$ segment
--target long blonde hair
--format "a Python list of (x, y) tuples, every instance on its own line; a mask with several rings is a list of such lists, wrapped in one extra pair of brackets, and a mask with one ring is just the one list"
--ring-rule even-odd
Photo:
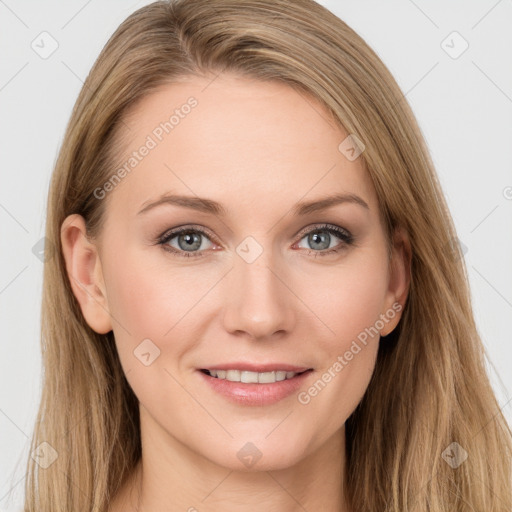
[[(511, 469), (512, 433), (502, 414), (485, 371), (484, 350), (474, 321), (464, 259), (456, 240), (456, 232), (419, 126), (393, 77), (372, 49), (344, 22), (312, 0), (173, 0), (154, 2), (137, 10), (120, 25), (99, 55), (76, 101), (52, 176), (48, 200), (46, 237), (56, 248), (55, 256), (45, 261), (41, 335), (43, 366), (43, 389), (31, 450), (44, 448), (48, 463), (43, 465), (28, 457), (25, 512), (106, 511), (109, 503), (141, 457), (138, 402), (125, 377), (115, 347), (113, 333), (98, 335), (85, 322), (68, 280), (60, 239), (61, 224), (73, 212), (85, 217), (89, 234), (93, 237), (101, 230), (106, 201), (98, 201), (92, 192), (106, 182), (117, 165), (119, 146), (116, 137), (128, 108), (160, 86), (188, 75), (206, 75), (227, 71), (262, 80), (278, 80), (321, 102), (339, 126), (365, 143), (362, 158), (375, 187), (388, 238), (399, 225), (407, 231), (412, 249), (411, 284), (403, 315), (396, 329), (381, 341), (375, 370), (364, 398), (346, 423), (347, 477), (343, 484), (351, 507), (359, 512), (454, 511), (506, 512), (512, 510)], [(461, 459), (468, 458), (458, 465), (448, 463), (456, 454)]]

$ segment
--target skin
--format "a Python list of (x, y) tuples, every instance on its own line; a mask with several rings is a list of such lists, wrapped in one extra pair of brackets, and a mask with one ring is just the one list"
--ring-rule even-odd
[[(397, 303), (404, 306), (409, 286), (410, 244), (401, 230), (393, 240), (392, 260), (389, 268), (384, 228), (378, 213), (378, 198), (360, 157), (351, 162), (337, 147), (349, 135), (335, 125), (319, 103), (280, 83), (259, 81), (223, 74), (215, 79), (194, 77), (177, 84), (166, 85), (137, 104), (126, 117), (125, 150), (127, 158), (172, 111), (194, 96), (199, 103), (103, 200), (108, 201), (105, 223), (97, 240), (87, 240), (83, 217), (75, 214), (64, 220), (61, 235), (68, 275), (86, 321), (99, 334), (113, 330), (122, 367), (140, 403), (143, 458), (112, 504), (110, 511), (135, 511), (140, 497), (139, 511), (212, 511), (297, 510), (349, 511), (340, 487), (345, 475), (345, 422), (362, 398), (375, 366), (380, 336), (370, 337), (367, 343), (308, 404), (299, 403), (296, 393), (272, 405), (254, 406), (232, 404), (207, 386), (196, 369), (230, 361), (285, 362), (314, 369), (300, 391), (307, 390), (346, 352), (360, 333), (371, 326)], [(168, 252), (154, 241), (169, 228), (193, 224), (206, 228), (213, 236), (201, 238), (203, 257), (187, 258)], [(138, 215), (144, 203), (159, 198), (164, 191), (216, 200), (228, 210), (225, 217), (167, 204)], [(296, 202), (315, 200), (336, 192), (358, 194), (370, 208), (347, 202), (301, 217), (292, 214)], [(356, 239), (352, 245), (323, 230), (324, 246), (306, 236), (324, 222), (347, 229)], [(161, 354), (147, 367), (132, 352), (147, 337), (159, 348)], [(235, 251), (248, 235), (254, 237), (264, 252), (250, 264)], [(236, 454), (250, 441), (263, 455), (251, 468), (243, 464)], [(383, 337), (395, 328), (401, 316), (399, 311), (379, 331)], [(341, 247), (338, 253), (314, 257), (326, 247)], [(180, 249), (178, 236), (166, 244)]]

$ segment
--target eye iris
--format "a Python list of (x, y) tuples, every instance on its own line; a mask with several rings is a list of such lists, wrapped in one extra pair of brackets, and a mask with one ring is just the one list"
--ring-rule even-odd
[[(187, 233), (183, 233), (178, 236), (178, 244), (182, 250), (193, 249), (197, 249), (200, 247), (201, 243), (200, 235), (196, 233), (188, 232)], [(186, 246), (182, 245), (182, 240), (185, 240)]]
[[(313, 248), (321, 249), (320, 250), (328, 248), (330, 244), (330, 234), (325, 232), (314, 232), (309, 235), (308, 240), (308, 241)], [(326, 245), (322, 247), (314, 247), (314, 244), (319, 243), (321, 245), (325, 244), (325, 241), (327, 241)]]

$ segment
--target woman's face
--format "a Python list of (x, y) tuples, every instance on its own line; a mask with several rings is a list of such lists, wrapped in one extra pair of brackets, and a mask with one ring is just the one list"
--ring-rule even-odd
[[(113, 330), (124, 373), (140, 402), (142, 428), (148, 438), (155, 439), (164, 455), (166, 443), (181, 446), (212, 462), (233, 469), (272, 469), (288, 467), (315, 451), (341, 430), (366, 390), (375, 365), (380, 336), (390, 333), (398, 323), (408, 287), (403, 252), (395, 249), (389, 269), (384, 228), (379, 218), (377, 197), (368, 174), (343, 131), (336, 127), (320, 104), (283, 84), (257, 81), (224, 74), (214, 80), (198, 78), (166, 86), (142, 100), (123, 121), (124, 156), (107, 184), (94, 192), (99, 201), (107, 201), (105, 223), (96, 244), (65, 249), (68, 262), (75, 257), (76, 277), (84, 276), (82, 288), (90, 287), (89, 297), (76, 291), (89, 326), (101, 333)], [(266, 370), (293, 367), (311, 370), (286, 382), (264, 383), (272, 375), (256, 376), (263, 383), (237, 384), (205, 375), (201, 370), (223, 367), (235, 370), (244, 364)], [(343, 201), (324, 201), (342, 195)]]

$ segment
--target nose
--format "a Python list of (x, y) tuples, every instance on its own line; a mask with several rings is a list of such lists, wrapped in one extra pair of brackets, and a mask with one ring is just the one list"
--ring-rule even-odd
[(283, 336), (293, 330), (297, 317), (296, 309), (300, 303), (291, 290), (289, 274), (273, 262), (269, 251), (265, 251), (253, 262), (249, 263), (240, 257), (236, 256), (233, 270), (226, 276), (225, 291), (224, 328), (232, 334), (242, 335), (259, 340), (269, 339), (276, 335)]

